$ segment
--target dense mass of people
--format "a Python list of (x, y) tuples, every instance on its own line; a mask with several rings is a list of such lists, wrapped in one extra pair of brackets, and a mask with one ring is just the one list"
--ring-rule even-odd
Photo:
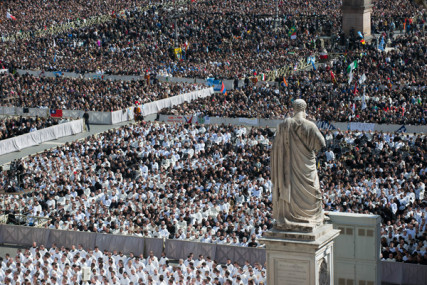
[[(185, 284), (244, 284), (261, 285), (266, 284), (266, 270), (259, 263), (252, 266), (248, 263), (240, 265), (236, 263), (219, 264), (209, 257), (200, 256), (196, 259), (191, 252), (185, 260), (180, 259), (177, 264), (172, 264), (164, 253), (158, 257), (154, 255), (152, 251), (146, 257), (132, 253), (126, 255), (121, 252), (105, 250), (101, 251), (97, 246), (93, 249), (84, 249), (82, 245), (66, 247), (59, 247), (53, 244), (51, 248), (47, 248), (43, 245), (38, 246), (35, 242), (29, 249), (18, 249), (15, 255), (7, 253), (4, 257), (0, 257), (0, 282), (7, 285), (12, 284), (74, 284), (116, 284), (131, 285), (144, 284), (148, 285)], [(86, 268), (90, 269), (89, 278), (85, 279), (82, 271)]]
[[(368, 50), (362, 47), (336, 58), (315, 69), (296, 72), (279, 79), (273, 86), (258, 83), (254, 84), (249, 79), (245, 79), (245, 86), (233, 91), (228, 91), (226, 96), (220, 94), (181, 105), (172, 110), (162, 110), (166, 114), (177, 114), (181, 115), (198, 114), (205, 116), (232, 117), (251, 117), (275, 119), (285, 118), (289, 111), (286, 108), (292, 100), (299, 98), (306, 99), (310, 108), (309, 113), (318, 120), (346, 122), (350, 121), (395, 124), (405, 124), (422, 125), (426, 124), (427, 108), (425, 97), (427, 80), (426, 57), (427, 51), (424, 40), (412, 35), (402, 35), (391, 38), (391, 44), (395, 49), (385, 53), (371, 46)], [(348, 67), (355, 60), (359, 66), (349, 74)], [(350, 76), (355, 77), (350, 81)], [(363, 75), (365, 80), (361, 81)]]
[(19, 116), (21, 117), (5, 117), (0, 119), (0, 140), (2, 140), (10, 138), (31, 132), (32, 132), (48, 127), (58, 124), (58, 119), (50, 118), (51, 117), (46, 118), (36, 117), (35, 118), (31, 117), (25, 117)]
[(0, 91), (0, 100), (4, 100), (8, 99), (10, 105), (21, 107), (32, 107), (56, 109), (79, 110), (102, 111), (108, 112), (123, 109), (132, 106), (146, 103), (206, 88), (204, 84), (193, 84), (181, 82), (177, 83), (161, 82), (155, 79), (147, 77), (141, 80), (124, 81), (114, 80), (92, 79), (68, 78), (62, 77), (50, 78), (42, 76), (4, 74), (0, 76), (0, 83), (2, 87)]
[[(341, 33), (340, 1), (279, 1), (277, 18), (273, 2), (237, 0), (225, 1), (188, 1), (171, 8), (168, 1), (55, 1), (8, 1), (0, 10), (7, 18), (0, 22), (2, 36), (20, 31), (33, 33), (30, 38), (0, 43), (0, 67), (12, 73), (0, 75), (0, 95), (2, 100), (14, 106), (80, 110), (113, 111), (202, 88), (204, 85), (160, 83), (156, 80), (122, 81), (52, 78), (42, 77), (43, 71), (69, 71), (85, 74), (152, 75), (245, 80), (245, 87), (176, 107), (163, 113), (171, 114), (282, 119), (293, 112), (287, 108), (296, 97), (307, 100), (309, 117), (319, 120), (423, 125), (427, 124), (426, 81), (425, 10), (420, 11), (412, 1), (374, 1), (372, 31), (381, 35), (371, 43), (362, 43), (355, 30), (348, 38)], [(141, 122), (67, 144), (18, 161), (19, 179), (5, 172), (0, 175), (0, 188), (26, 191), (22, 197), (6, 196), (0, 198), (3, 214), (25, 214), (30, 226), (37, 226), (43, 220), (48, 221), (41, 226), (53, 229), (164, 238), (249, 247), (263, 246), (258, 239), (273, 226), (269, 152), (275, 134), (271, 129), (222, 126), (171, 125)], [(426, 207), (427, 139), (424, 134), (324, 131), (327, 147), (319, 156), (319, 175), (324, 198), (324, 210), (331, 211), (378, 214), (382, 217), (381, 234), (381, 255), (383, 260), (427, 264)], [(90, 266), (94, 283), (146, 284), (242, 284), (263, 284), (266, 276), (262, 268), (217, 267), (213, 261), (171, 267), (167, 263), (155, 265), (155, 257), (118, 259), (114, 253), (77, 249), (47, 249), (34, 247), (11, 261), (9, 257), (0, 266), (0, 280), (4, 283), (71, 283), (81, 281), (81, 267)], [(102, 14), (112, 15), (109, 21), (52, 35), (35, 36), (34, 31)], [(294, 71), (272, 85), (254, 83), (249, 78), (284, 66), (294, 67)], [(321, 67), (313, 62), (313, 70), (299, 70), (299, 61), (326, 51), (332, 56)], [(42, 71), (39, 77), (15, 74), (16, 68)], [(351, 73), (354, 79), (350, 80), (349, 65), (358, 60)], [(319, 37), (327, 35), (332, 39), (323, 43)], [(26, 123), (16, 131), (29, 128)], [(30, 130), (39, 127), (30, 123)], [(6, 131), (11, 122), (3, 124)]]
[(425, 194), (425, 186), (427, 182), (427, 168), (426, 164), (427, 144), (427, 137), (423, 135), (416, 135), (381, 133), (348, 133), (328, 131), (325, 135), (328, 148), (324, 154), (324, 160), (321, 164), (320, 176), (324, 195), (325, 210), (356, 213), (377, 214), (382, 217), (381, 234), (381, 248), (382, 260), (407, 262), (427, 265), (427, 198)]
[[(225, 100), (218, 98), (209, 105), (207, 99), (179, 108), (179, 114), (192, 112), (200, 108), (195, 104), (207, 106), (206, 115), (281, 118), (288, 110), (282, 110), (283, 103), (299, 96), (321, 106), (312, 107), (311, 113), (319, 119), (330, 121), (351, 121), (408, 124), (425, 124), (426, 110), (424, 96), (426, 79), (426, 54), (425, 37), (423, 31), (426, 15), (410, 1), (402, 1), (396, 4), (374, 2), (373, 17), (381, 18), (374, 28), (381, 32), (384, 40), (393, 50), (386, 53), (377, 49), (381, 38), (371, 44), (364, 45), (339, 33), (340, 17), (331, 17), (340, 13), (340, 5), (337, 1), (328, 2), (326, 8), (322, 1), (303, 3), (296, 1), (285, 4), (280, 2), (281, 16), (277, 23), (271, 8), (272, 3), (239, 1), (223, 2), (210, 1), (181, 6), (179, 13), (167, 6), (156, 3), (147, 9), (138, 9), (144, 4), (127, 7), (123, 15), (112, 18), (110, 22), (95, 25), (48, 37), (30, 39), (11, 43), (4, 43), (2, 65), (12, 71), (16, 68), (60, 71), (95, 72), (102, 74), (147, 74), (205, 78), (210, 77), (236, 79), (247, 78), (285, 66), (295, 66), (298, 70), (298, 61), (322, 52), (325, 48), (331, 52), (345, 52), (345, 56), (335, 57), (328, 65), (309, 72), (303, 70), (286, 76), (290, 86), (279, 91), (269, 90), (270, 95), (257, 101), (258, 93), (249, 89), (242, 94), (238, 91), (230, 96), (237, 104), (227, 104), (221, 109), (212, 104)], [(96, 81), (94, 96), (86, 95), (91, 91), (61, 85), (51, 93), (50, 88), (40, 91), (27, 90), (29, 94), (49, 93), (49, 96), (35, 96), (37, 105), (44, 106), (49, 102), (58, 108), (104, 110), (116, 110), (129, 106), (128, 102), (146, 102), (152, 99), (137, 98), (136, 92), (147, 93), (139, 81), (135, 86), (120, 86), (109, 88), (108, 81)], [(396, 37), (391, 31), (403, 29), (401, 21), (396, 19), (397, 24), (393, 25), (382, 20), (384, 14), (391, 14), (396, 5), (400, 6), (399, 17), (406, 17), (405, 29), (411, 27), (407, 32)], [(359, 60), (359, 67), (355, 72), (355, 80), (348, 85), (347, 66), (355, 60)], [(352, 85), (362, 73), (366, 75), (366, 101), (362, 100), (362, 89)], [(27, 106), (34, 100), (24, 97), (14, 104)], [(322, 45), (318, 37), (332, 34), (332, 40)], [(245, 101), (259, 104), (253, 108), (242, 108)], [(297, 33), (296, 39), (291, 39), (290, 32), (294, 26)], [(2, 91), (4, 97), (10, 97), (15, 90)], [(126, 102), (117, 93), (128, 93)], [(315, 14), (322, 5), (323, 15)], [(162, 98), (158, 90), (154, 99)], [(75, 85), (88, 85), (78, 81)], [(201, 10), (210, 12), (201, 14)], [(32, 84), (39, 79), (32, 79)]]
[[(118, 13), (123, 10), (132, 8), (143, 5), (147, 5), (149, 1), (140, 0), (134, 1), (117, 1), (113, 0), (99, 1), (90, 1), (74, 0), (70, 1), (46, 0), (35, 0), (30, 2), (23, 0), (15, 1), (10, 0), (4, 1), (0, 7), (0, 13), (2, 17), (0, 24), (0, 31), (3, 36), (18, 32), (34, 32), (47, 29), (67, 23), (71, 21), (79, 20), (83, 21), (91, 17), (105, 14), (109, 15), (113, 13)], [(8, 12), (12, 17), (7, 17)]]
[[(180, 16), (165, 8), (153, 8), (147, 11), (131, 10), (126, 18), (118, 17), (109, 22), (41, 39), (37, 38), (11, 43), (3, 43), (3, 62), (6, 68), (71, 71), (80, 73), (93, 72), (103, 72), (107, 74), (123, 74), (140, 75), (147, 70), (158, 73), (166, 73), (176, 76), (205, 78), (210, 75), (231, 78), (253, 75), (253, 71), (264, 72), (280, 67), (301, 57), (308, 55), (310, 51), (305, 48), (301, 50), (286, 50), (291, 46), (300, 46), (305, 42), (309, 42), (312, 37), (301, 31), (301, 36), (292, 42), (287, 33), (297, 20), (287, 19), (280, 30), (272, 30), (273, 20), (269, 17), (252, 18), (247, 15), (231, 14), (220, 15), (213, 13), (202, 13), (195, 11), (189, 11)], [(313, 33), (318, 33), (314, 22), (303, 17), (299, 20), (309, 26)], [(174, 48), (181, 48), (180, 52), (175, 53)], [(287, 54), (291, 51), (295, 54)]]
[[(266, 129), (255, 129), (247, 134), (251, 142), (245, 145), (235, 141), (247, 130), (243, 127), (239, 128), (206, 126), (201, 128), (182, 126), (173, 127), (162, 124), (140, 123), (78, 142), (74, 142), (64, 147), (23, 160), (22, 191), (34, 190), (19, 202), (21, 211), (31, 216), (46, 217), (52, 220), (45, 226), (61, 229), (181, 239), (247, 246), (259, 246), (257, 239), (271, 226), (269, 193), (268, 162), (269, 137), (274, 133)], [(15, 185), (6, 176), (2, 176), (0, 182), (5, 189)], [(18, 206), (9, 200), (6, 204), (6, 211), (16, 211)], [(229, 215), (234, 208), (235, 214)]]
[[(338, 1), (328, 2), (327, 6), (321, 1), (306, 4), (296, 1), (280, 5), (284, 9), (277, 20), (269, 5), (256, 1), (230, 1), (234, 3), (219, 1), (199, 2), (178, 9), (172, 9), (168, 6), (154, 5), (147, 9), (128, 8), (123, 16), (112, 18), (110, 22), (78, 29), (58, 35), (50, 36), (3, 44), (3, 63), (8, 68), (72, 71), (81, 73), (98, 71), (110, 74), (141, 74), (146, 71), (171, 74), (175, 76), (204, 78), (211, 76), (222, 78), (248, 77), (256, 73), (264, 73), (288, 65), (293, 65), (299, 59), (321, 50), (320, 45), (315, 44), (322, 35), (344, 38), (340, 32), (340, 5)], [(421, 28), (425, 15), (416, 15), (420, 17), (411, 17), (411, 26)], [(408, 1), (404, 1), (407, 8), (401, 10), (405, 16), (415, 13), (413, 5)], [(383, 5), (378, 1), (379, 12), (389, 11), (391, 5)], [(294, 26), (297, 33), (296, 39), (291, 39), (290, 32)], [(384, 28), (382, 19), (378, 25), (378, 32), (389, 29)], [(174, 48), (181, 48), (176, 54)], [(336, 46), (332, 42), (328, 47)]]
[[(272, 228), (271, 185), (269, 163), (269, 151), (274, 133), (266, 128), (251, 128), (224, 126), (166, 125), (155, 122), (131, 125), (30, 157), (21, 162), (24, 173), (20, 187), (26, 191), (33, 190), (18, 201), (12, 196), (6, 197), (3, 203), (6, 213), (22, 212), (31, 217), (43, 217), (48, 219), (45, 227), (57, 229), (168, 238), (241, 246), (261, 246), (258, 241), (265, 231)], [(319, 176), (324, 196), (324, 210), (360, 213), (373, 213), (383, 216), (382, 235), (392, 233), (387, 245), (383, 243), (383, 252), (390, 243), (403, 238), (407, 244), (419, 244), (422, 251), (427, 247), (426, 230), (426, 200), (424, 196), (427, 170), (426, 163), (426, 136), (382, 133), (350, 133), (338, 131), (326, 131), (325, 136), (328, 148), (319, 157)], [(425, 259), (424, 252), (406, 249), (413, 262), (423, 263)], [(17, 182), (3, 174), (0, 182), (5, 188)], [(415, 230), (410, 236), (403, 236), (406, 227)]]

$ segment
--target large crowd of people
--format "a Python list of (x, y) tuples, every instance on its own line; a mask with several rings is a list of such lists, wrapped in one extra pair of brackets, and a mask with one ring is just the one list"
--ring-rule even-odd
[[(268, 198), (271, 183), (268, 177), (268, 151), (272, 132), (266, 129), (255, 129), (246, 135), (251, 139), (246, 145), (235, 140), (247, 131), (244, 127), (239, 128), (206, 126), (201, 128), (180, 126), (175, 127), (162, 124), (142, 123), (106, 133), (82, 141), (69, 144), (65, 147), (31, 157), (22, 162), (21, 188), (26, 192), (31, 191), (19, 203), (22, 207), (11, 201), (5, 201), (6, 211), (21, 211), (31, 216), (52, 218), (46, 226), (57, 229), (87, 231), (180, 239), (247, 246), (259, 246), (257, 239), (272, 225), (271, 216), (267, 210), (271, 203)], [(3, 175), (0, 182), (4, 188), (13, 187), (13, 182)], [(233, 209), (235, 214), (229, 215)]]
[(427, 182), (427, 168), (426, 163), (427, 139), (425, 135), (392, 134), (379, 132), (373, 133), (348, 133), (328, 131), (325, 135), (328, 148), (324, 154), (324, 160), (321, 165), (320, 174), (324, 198), (325, 211), (333, 211), (380, 215), (382, 219), (381, 232), (381, 248), (382, 260), (399, 261), (410, 263), (427, 264), (427, 217), (427, 197), (425, 193), (425, 186)]
[[(11, 43), (4, 43), (3, 62), (7, 68), (71, 71), (80, 73), (93, 72), (103, 72), (107, 74), (122, 74), (139, 75), (147, 71), (183, 77), (194, 77), (205, 78), (209, 76), (232, 78), (253, 75), (254, 70), (261, 72), (281, 67), (301, 56), (309, 55), (309, 49), (286, 51), (290, 45), (299, 46), (313, 38), (302, 31), (293, 44), (287, 34), (296, 20), (287, 19), (280, 30), (272, 30), (273, 20), (269, 17), (252, 18), (247, 15), (231, 14), (202, 13), (190, 10), (181, 15), (176, 15), (167, 8), (153, 8), (147, 11), (131, 10), (126, 18), (118, 17), (109, 22), (53, 36)], [(303, 17), (299, 20), (309, 27), (313, 33), (317, 33), (315, 22)], [(175, 48), (180, 48), (180, 52), (175, 52)]]
[[(61, 34), (41, 38), (35, 37), (22, 41), (3, 43), (2, 63), (8, 68), (72, 71), (80, 73), (91, 72), (104, 72), (110, 74), (142, 74), (146, 71), (170, 74), (175, 76), (205, 78), (209, 76), (220, 78), (239, 78), (251, 76), (255, 73), (264, 73), (288, 65), (293, 65), (299, 59), (320, 51), (319, 37), (325, 35), (344, 38), (340, 32), (340, 5), (338, 1), (331, 1), (325, 8), (324, 1), (311, 2), (307, 4), (295, 1), (281, 5), (283, 9), (278, 20), (271, 11), (270, 4), (265, 4), (258, 1), (230, 1), (234, 3), (219, 1), (196, 2), (178, 9), (172, 9), (168, 6), (154, 5), (147, 9), (128, 8), (123, 16), (113, 18), (108, 22), (74, 30)], [(425, 15), (411, 16), (411, 31), (421, 29)], [(403, 15), (410, 15), (415, 13), (413, 5), (408, 1), (403, 1), (406, 8), (401, 10)], [(377, 5), (382, 14), (390, 9), (389, 5), (383, 5), (378, 0)], [(380, 32), (386, 30), (382, 20), (376, 29)], [(294, 26), (297, 36), (293, 40), (289, 34)], [(328, 47), (335, 46), (333, 40)], [(177, 48), (181, 48), (180, 52), (173, 52)], [(381, 14), (374, 9), (374, 15)]]
[[(90, 1), (74, 0), (70, 1), (54, 0), (35, 0), (30, 2), (23, 0), (9, 0), (1, 2), (0, 11), (2, 17), (0, 24), (0, 30), (3, 36), (9, 35), (18, 32), (36, 32), (40, 30), (44, 30), (73, 21), (79, 20), (83, 21), (92, 17), (106, 14), (107, 15), (118, 13), (125, 9), (131, 9), (138, 6), (147, 5), (150, 1), (139, 0), (127, 1), (117, 1), (113, 0), (99, 1)], [(6, 17), (9, 13), (10, 17)]]
[[(178, 106), (171, 110), (163, 110), (162, 113), (185, 115), (198, 114), (204, 116), (265, 118), (272, 119), (280, 119), (286, 117), (289, 112), (286, 108), (292, 100), (299, 98), (306, 99), (310, 108), (308, 112), (317, 120), (346, 122), (350, 121), (392, 124), (403, 124), (422, 125), (426, 124), (427, 108), (426, 96), (427, 69), (425, 41), (415, 36), (407, 34), (390, 38), (390, 44), (394, 49), (385, 53), (371, 46), (366, 50), (363, 46), (336, 58), (315, 69), (296, 72), (280, 78), (272, 85), (253, 82), (247, 78), (243, 87), (227, 92), (227, 95), (217, 94), (213, 97), (201, 99)], [(359, 66), (349, 74), (348, 67), (355, 60)], [(235, 87), (239, 86), (236, 80)]]
[(164, 82), (148, 77), (144, 79), (127, 81), (121, 80), (88, 79), (59, 77), (51, 78), (26, 74), (22, 75), (2, 74), (0, 77), (1, 90), (0, 88), (0, 100), (7, 101), (9, 105), (21, 107), (31, 107), (56, 109), (102, 111), (109, 112), (127, 108), (131, 106), (143, 104), (190, 92), (196, 90), (200, 90), (206, 88), (205, 84), (187, 83), (182, 82), (176, 83)]
[(4, 117), (0, 119), (0, 140), (2, 140), (10, 138), (35, 131), (55, 125), (59, 123), (59, 120), (51, 117), (46, 118), (36, 117), (25, 117), (19, 116), (21, 117)]
[[(98, 247), (86, 249), (79, 245), (71, 245), (67, 247), (58, 247), (54, 243), (50, 249), (35, 243), (28, 249), (18, 249), (16, 254), (7, 253), (4, 257), (0, 257), (0, 282), (7, 285), (14, 284), (74, 284), (106, 284), (139, 285), (198, 284), (244, 284), (261, 285), (266, 284), (266, 271), (260, 263), (253, 266), (247, 263), (241, 266), (237, 263), (219, 264), (208, 256), (200, 256), (196, 259), (191, 252), (185, 260), (181, 259), (174, 264), (164, 255), (157, 257), (151, 251), (148, 256), (130, 254), (126, 255), (121, 252), (110, 250), (101, 251)], [(86, 279), (83, 271), (89, 268), (89, 275)]]
[[(161, 123), (142, 123), (125, 127), (29, 157), (21, 162), (23, 171), (20, 188), (29, 193), (17, 200), (12, 196), (6, 197), (3, 203), (6, 213), (24, 213), (30, 217), (40, 217), (49, 220), (44, 226), (52, 229), (134, 235), (144, 237), (157, 237), (241, 246), (262, 246), (258, 240), (265, 231), (272, 228), (271, 185), (269, 163), (269, 151), (274, 133), (269, 128), (252, 128), (225, 126), (168, 125)], [(404, 238), (405, 244), (418, 245), (401, 251), (402, 256), (408, 253), (414, 263), (425, 263), (426, 235), (426, 200), (424, 196), (427, 170), (426, 151), (427, 139), (425, 135), (328, 131), (324, 133), (328, 149), (319, 156), (319, 176), (324, 194), (324, 209), (330, 211), (379, 214), (383, 217), (382, 236), (390, 234), (389, 239), (383, 239), (383, 250)], [(2, 174), (0, 182), (4, 188), (17, 182)], [(414, 229), (410, 236), (402, 234), (408, 228)]]
[[(160, 75), (205, 78), (209, 77), (233, 79), (247, 78), (287, 66), (294, 66), (298, 71), (298, 62), (327, 50), (332, 53), (343, 53), (339, 58), (335, 56), (327, 65), (311, 72), (304, 70), (285, 75), (289, 87), (281, 89), (279, 94), (258, 100), (256, 108), (240, 110), (241, 106), (229, 105), (222, 113), (212, 104), (201, 103), (214, 111), (215, 115), (281, 118), (287, 110), (279, 110), (283, 102), (298, 97), (304, 97), (319, 106), (313, 107), (312, 114), (320, 119), (331, 121), (357, 121), (387, 123), (424, 124), (426, 110), (424, 97), (426, 77), (426, 53), (424, 29), (426, 14), (409, 1), (394, 3), (374, 2), (373, 18), (375, 18), (373, 30), (382, 34), (385, 44), (393, 50), (386, 53), (377, 49), (382, 38), (365, 45), (359, 42), (356, 35), (345, 37), (340, 31), (340, 2), (331, 0), (325, 5), (324, 1), (279, 3), (280, 18), (276, 20), (273, 4), (259, 1), (216, 1), (196, 2), (171, 9), (170, 5), (158, 2), (145, 9), (140, 9), (145, 3), (131, 4), (125, 1), (119, 4), (125, 11), (122, 16), (113, 17), (111, 21), (69, 31), (61, 34), (41, 37), (33, 37), (26, 40), (1, 43), (2, 66), (12, 71), (18, 68), (45, 71), (73, 71), (79, 73), (95, 72), (102, 74)], [(108, 88), (92, 96), (75, 93), (78, 88), (59, 86), (60, 90), (27, 91), (31, 94), (47, 92), (50, 96), (36, 96), (38, 105), (44, 106), (47, 102), (72, 109), (113, 110), (127, 107), (116, 93), (131, 93), (127, 97), (133, 102), (143, 102), (148, 100), (136, 100), (135, 93), (148, 91), (124, 87)], [(366, 75), (367, 103), (362, 102), (362, 89), (353, 85), (362, 74)], [(355, 79), (348, 84), (347, 66), (355, 60), (359, 60), (359, 68), (353, 72)], [(251, 90), (244, 90), (245, 94), (230, 94), (240, 105), (242, 97), (254, 97)], [(384, 15), (390, 16), (397, 6), (401, 8), (390, 23), (383, 21)], [(96, 81), (95, 90), (101, 90), (109, 83)], [(188, 113), (200, 107), (193, 104), (181, 111)], [(332, 40), (322, 43), (319, 38), (324, 35), (332, 35)], [(408, 32), (395, 36), (392, 31), (403, 31), (403, 24)], [(289, 37), (294, 27), (296, 32), (296, 39)], [(162, 98), (159, 91), (154, 99)], [(74, 100), (63, 100), (70, 95)], [(88, 96), (92, 99), (92, 104), (87, 102)], [(78, 7), (87, 4), (78, 2)], [(78, 81), (77, 85), (87, 85)]]
[[(341, 31), (341, 1), (278, 1), (278, 16), (273, 2), (240, 0), (220, 1), (108, 1), (5, 1), (0, 10), (4, 18), (0, 23), (0, 69), (10, 71), (0, 75), (0, 95), (3, 105), (55, 109), (114, 111), (203, 88), (203, 84), (169, 83), (157, 81), (156, 76), (168, 76), (244, 80), (244, 87), (234, 83), (235, 89), (164, 110), (164, 114), (283, 119), (292, 113), (291, 102), (299, 97), (307, 101), (309, 118), (324, 121), (425, 125), (427, 116), (426, 88), (427, 76), (425, 28), (426, 13), (409, 0), (393, 1), (373, 1), (372, 31), (377, 34), (372, 42), (363, 42), (356, 30), (346, 37)], [(2, 214), (12, 214), (14, 223), (63, 230), (163, 238), (248, 247), (263, 247), (259, 240), (264, 232), (273, 228), (270, 170), (270, 151), (275, 130), (264, 128), (138, 122), (29, 156), (14, 163), (20, 171), (19, 178), (8, 172), (0, 172), (0, 187), (8, 191), (25, 191), (19, 198), (12, 195), (0, 197)], [(318, 168), (326, 211), (379, 214), (381, 218), (381, 260), (427, 264), (426, 206), (425, 185), (427, 181), (427, 137), (423, 134), (404, 134), (377, 132), (349, 132), (330, 130), (324, 131), (327, 147), (319, 153)], [(214, 261), (181, 263), (172, 267), (165, 258), (119, 257), (114, 253), (71, 248), (47, 249), (41, 246), (18, 253), (16, 258), (7, 257), (0, 263), (0, 282), (7, 284), (70, 284), (82, 281), (82, 266), (91, 267), (91, 284), (265, 284), (265, 270), (261, 267), (218, 266)], [(32, 122), (0, 121), (0, 139), (37, 129), (48, 123), (49, 119)], [(36, 31), (100, 15), (111, 15), (110, 20), (60, 33), (37, 35)], [(56, 71), (100, 74), (100, 79), (45, 77), (43, 71)], [(253, 77), (285, 67), (292, 67), (293, 72), (278, 77), (274, 83), (257, 82)], [(122, 81), (104, 80), (101, 75), (144, 75), (144, 80)], [(4, 40), (9, 34), (30, 32), (27, 39)], [(16, 69), (39, 70), (40, 76), (16, 74)], [(301, 68), (300, 63), (314, 58), (311, 70)], [(329, 53), (329, 59), (319, 59), (319, 54)]]

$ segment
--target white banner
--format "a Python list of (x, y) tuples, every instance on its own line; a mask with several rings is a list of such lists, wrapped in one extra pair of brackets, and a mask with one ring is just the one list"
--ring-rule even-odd
[(174, 106), (179, 105), (185, 102), (190, 102), (199, 98), (204, 98), (210, 96), (214, 93), (213, 88), (209, 88), (207, 89), (199, 90), (184, 94), (164, 99), (149, 103), (143, 105), (142, 110), (142, 115), (145, 116), (152, 114), (158, 113), (161, 109), (166, 108), (170, 108)]
[(68, 122), (29, 133), (19, 136), (3, 140), (0, 141), (0, 155), (20, 150), (24, 148), (30, 147), (50, 140), (54, 140), (66, 136), (74, 135), (83, 131), (83, 120), (79, 119), (74, 121)]

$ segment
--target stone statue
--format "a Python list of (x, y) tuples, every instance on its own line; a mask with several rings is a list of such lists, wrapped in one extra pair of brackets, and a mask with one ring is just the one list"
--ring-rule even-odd
[(303, 99), (298, 99), (293, 102), (293, 106), (295, 114), (293, 118), (286, 118), (278, 127), (272, 149), (271, 158), (271, 171), (273, 187), (273, 216), (276, 221), (275, 228), (279, 230), (294, 231), (312, 231), (315, 227), (323, 224), (324, 220), (324, 216), (322, 208), (322, 198), (316, 166), (316, 152), (325, 146), (325, 141), (323, 136), (315, 124), (307, 119), (305, 111), (307, 104)]

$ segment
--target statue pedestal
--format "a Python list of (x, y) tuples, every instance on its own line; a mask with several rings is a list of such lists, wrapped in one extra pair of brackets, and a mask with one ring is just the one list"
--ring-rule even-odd
[(272, 285), (332, 285), (334, 277), (333, 272), (333, 248), (334, 240), (339, 234), (340, 230), (334, 230), (332, 225), (327, 224), (314, 228), (314, 232), (297, 232), (273, 230), (265, 233), (264, 238), (260, 240), (266, 244), (267, 262), (267, 284)]

